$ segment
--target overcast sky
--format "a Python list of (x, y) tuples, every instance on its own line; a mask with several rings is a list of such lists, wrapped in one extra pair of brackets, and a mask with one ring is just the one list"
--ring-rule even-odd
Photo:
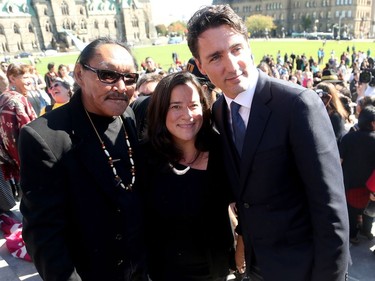
[(192, 14), (202, 6), (207, 5), (211, 5), (213, 0), (151, 0), (151, 4), (153, 9), (153, 19), (155, 25), (160, 24), (169, 24), (174, 21), (178, 20), (182, 20), (187, 21), (192, 15)]

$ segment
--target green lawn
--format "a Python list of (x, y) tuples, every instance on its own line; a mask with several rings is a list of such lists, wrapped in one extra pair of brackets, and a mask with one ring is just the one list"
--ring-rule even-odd
[[(292, 52), (297, 55), (305, 54), (308, 58), (312, 55), (314, 59), (317, 59), (317, 52), (319, 48), (323, 47), (323, 41), (319, 40), (282, 40), (272, 39), (267, 41), (263, 40), (251, 40), (250, 44), (254, 55), (255, 63), (258, 64), (264, 55), (271, 55), (275, 58), (279, 49), (283, 56), (286, 52), (289, 56)], [(172, 60), (172, 53), (177, 52), (181, 61), (186, 62), (190, 59), (191, 54), (186, 44), (175, 44), (173, 45), (150, 46), (144, 47), (137, 47), (133, 48), (133, 52), (139, 64), (144, 61), (147, 56), (151, 56), (163, 69), (167, 70), (173, 61)], [(374, 56), (375, 52), (375, 43), (371, 41), (341, 41), (327, 40), (326, 44), (324, 48), (325, 52), (325, 62), (327, 61), (332, 50), (336, 51), (334, 55), (338, 58), (347, 49), (348, 45), (351, 53), (353, 45), (357, 51), (367, 52), (367, 50), (371, 50), (371, 56)], [(41, 57), (39, 62), (36, 65), (39, 72), (43, 75), (47, 70), (47, 64), (54, 61), (56, 65), (62, 64), (74, 64), (79, 54), (75, 53), (71, 54), (47, 57)]]

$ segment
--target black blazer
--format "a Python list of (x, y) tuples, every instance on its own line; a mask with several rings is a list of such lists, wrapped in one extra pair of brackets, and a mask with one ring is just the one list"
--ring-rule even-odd
[[(28, 250), (41, 276), (45, 280), (81, 280), (145, 280), (141, 277), (135, 277), (143, 266), (144, 254), (143, 250), (141, 208), (137, 192), (127, 192), (116, 186), (113, 174), (108, 164), (97, 137), (84, 111), (81, 99), (81, 92), (76, 92), (68, 104), (54, 110), (30, 123), (21, 130), (19, 147), (21, 160), (21, 186), (24, 193), (21, 205), (21, 211), (24, 217), (23, 226), (23, 236)], [(131, 110), (122, 116), (134, 151), (135, 161), (137, 153), (137, 137)]]
[(243, 234), (247, 253), (247, 264), (251, 264), (250, 248), (253, 248), (258, 265), (265, 280), (279, 280), (298, 281), (307, 280), (326, 281), (345, 280), (349, 257), (348, 222), (341, 166), (333, 129), (326, 110), (318, 95), (312, 91), (281, 80), (271, 78), (260, 72), (252, 104), (241, 160), (236, 153), (227, 121), (228, 117), (227, 105), (224, 98), (220, 98), (213, 106), (213, 111), (215, 124), (222, 136), (225, 162), (233, 190), (236, 198), (240, 224), (240, 230)]

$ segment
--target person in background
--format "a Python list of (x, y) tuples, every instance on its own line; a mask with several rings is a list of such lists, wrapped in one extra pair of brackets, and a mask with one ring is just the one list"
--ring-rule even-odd
[(349, 89), (351, 94), (351, 98), (352, 102), (356, 102), (358, 97), (357, 88), (359, 83), (360, 71), (358, 70), (354, 70), (352, 74), (352, 78), (349, 84)]
[[(51, 280), (89, 281), (96, 280), (147, 281), (140, 197), (137, 190), (138, 144), (133, 113), (128, 108), (128, 104), (138, 78), (134, 59), (128, 47), (110, 38), (98, 38), (86, 46), (78, 57), (74, 73), (74, 77), (80, 88), (73, 96), (70, 102), (40, 117), (23, 128), (21, 132), (19, 145), (21, 162), (21, 187), (24, 193), (20, 207), (23, 217), (23, 236), (28, 251), (42, 279)], [(103, 229), (98, 231), (98, 225)]]
[[(7, 181), (4, 179), (2, 170), (0, 168), (0, 215), (5, 212), (9, 211), (16, 205), (16, 201), (14, 196), (13, 193), (12, 187), (9, 181)], [(0, 154), (0, 166), (2, 162), (3, 161)]]
[(334, 130), (337, 142), (340, 143), (341, 139), (347, 132), (345, 125), (349, 114), (345, 109), (340, 99), (340, 94), (332, 83), (326, 82), (320, 82), (316, 87), (316, 91), (323, 102), (326, 108)]
[[(360, 116), (359, 115), (363, 108), (364, 108), (369, 105), (375, 106), (375, 96), (364, 96), (357, 100), (356, 107), (356, 116)], [(358, 131), (359, 129), (359, 127), (358, 122), (351, 127), (349, 131), (351, 132), (354, 131)]]
[(46, 85), (42, 75), (40, 75), (35, 66), (31, 66), (30, 68), (30, 72), (32, 76), (33, 80), (33, 91), (36, 91), (42, 100), (42, 103), (44, 100), (44, 106), (49, 105), (52, 103), (50, 96), (46, 93), (45, 89)]
[[(359, 131), (350, 132), (344, 136), (339, 146), (345, 185), (350, 227), (350, 242), (355, 245), (359, 243), (358, 233), (371, 240), (375, 237), (371, 233), (373, 218), (362, 213), (369, 201), (370, 193), (366, 186), (366, 182), (375, 168), (375, 107), (370, 104), (362, 109), (359, 115), (358, 122)], [(358, 216), (362, 216), (362, 223), (359, 224)]]
[(51, 90), (50, 91), (55, 102), (53, 105), (48, 105), (42, 109), (41, 114), (42, 115), (65, 104), (69, 101), (73, 94), (71, 89), (71, 85), (66, 81), (58, 77), (55, 80)]
[[(35, 71), (35, 66), (31, 65), (28, 65), (31, 79), (31, 86), (27, 92), (27, 98), (32, 106), (37, 116), (40, 116), (41, 111), (51, 100), (48, 94), (43, 95), (44, 90), (40, 90), (40, 85), (43, 84), (45, 88), (45, 83), (43, 82), (38, 82), (39, 78)], [(46, 98), (44, 97), (47, 96)]]
[(145, 60), (145, 71), (146, 75), (148, 73), (160, 73), (158, 72), (162, 70), (156, 66), (155, 62), (152, 57), (147, 57)]
[(69, 84), (71, 89), (73, 90), (74, 84), (75, 82), (73, 77), (69, 75), (69, 71), (67, 66), (63, 64), (60, 64), (58, 68), (58, 75), (61, 79), (65, 81)]
[(43, 75), (40, 75), (35, 66), (31, 65), (30, 68), (30, 73), (32, 74), (34, 82), (33, 85), (35, 90), (45, 90), (46, 84), (42, 76)]
[(251, 280), (320, 280), (341, 281), (346, 279), (349, 259), (349, 227), (340, 159), (334, 133), (326, 110), (320, 99), (313, 91), (279, 79), (275, 79), (256, 69), (248, 40), (248, 31), (241, 18), (227, 5), (214, 5), (204, 7), (197, 11), (188, 22), (187, 42), (201, 73), (208, 76), (212, 83), (223, 91), (223, 96), (213, 104), (213, 119), (222, 141), (226, 170), (235, 196), (239, 222), (237, 230), (240, 235), (236, 245), (244, 244), (245, 252), (237, 257), (236, 264), (239, 271), (243, 272), (244, 267)]
[(20, 178), (20, 160), (18, 148), (19, 140), (19, 136), (21, 128), (37, 117), (35, 112), (27, 97), (27, 93), (32, 89), (32, 78), (30, 72), (30, 66), (25, 64), (10, 64), (7, 71), (7, 77), (9, 81), (9, 89), (0, 94), (0, 152), (2, 160), (1, 167), (5, 181), (11, 181), (15, 190), (15, 196), (20, 197), (18, 185)]
[(145, 137), (148, 125), (147, 116), (148, 107), (151, 99), (150, 99), (157, 85), (163, 77), (162, 75), (155, 73), (151, 73), (147, 74), (143, 74), (137, 82), (135, 90), (138, 92), (138, 98), (133, 101), (130, 105), (134, 112), (136, 120), (137, 128), (137, 132), (139, 140), (143, 140)]
[[(49, 92), (54, 80), (58, 77), (58, 73), (57, 75), (55, 68), (55, 63), (51, 62), (47, 65), (48, 72), (44, 75), (44, 78), (46, 86), (45, 90), (46, 92), (50, 97), (52, 100), (52, 96), (50, 92)], [(51, 100), (51, 104), (52, 103), (55, 101)]]
[(0, 65), (0, 94), (6, 90), (9, 86), (9, 82), (6, 73), (7, 73), (8, 65), (6, 62), (1, 62)]
[(8, 70), (9, 63), (8, 63), (4, 61), (3, 61), (1, 62), (0, 63), (0, 70), (4, 72), (5, 73), (7, 73), (7, 68)]
[(147, 142), (142, 146), (143, 157), (145, 164), (140, 166), (141, 171), (140, 184), (145, 206), (147, 247), (150, 255), (149, 260), (150, 278), (155, 281), (196, 280), (225, 281), (229, 271), (233, 242), (228, 210), (231, 194), (223, 163), (222, 152), (218, 135), (213, 129), (210, 116), (210, 107), (201, 85), (195, 77), (188, 72), (184, 71), (168, 75), (159, 82), (151, 99), (148, 114), (149, 125)]
[(215, 86), (208, 78), (207, 76), (202, 74), (199, 70), (195, 62), (194, 58), (191, 58), (188, 62), (187, 67), (187, 71), (188, 71), (196, 76), (202, 85), (202, 87), (206, 95), (208, 101), (210, 105), (211, 108), (213, 106), (212, 105), (221, 95), (222, 94), (220, 89)]

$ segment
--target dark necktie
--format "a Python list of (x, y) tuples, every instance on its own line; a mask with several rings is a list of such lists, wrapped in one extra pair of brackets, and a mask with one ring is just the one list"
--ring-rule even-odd
[(232, 125), (234, 136), (235, 145), (239, 155), (241, 155), (243, 146), (246, 129), (245, 123), (244, 122), (239, 113), (239, 110), (241, 106), (233, 101), (232, 101), (230, 105), (231, 109)]

